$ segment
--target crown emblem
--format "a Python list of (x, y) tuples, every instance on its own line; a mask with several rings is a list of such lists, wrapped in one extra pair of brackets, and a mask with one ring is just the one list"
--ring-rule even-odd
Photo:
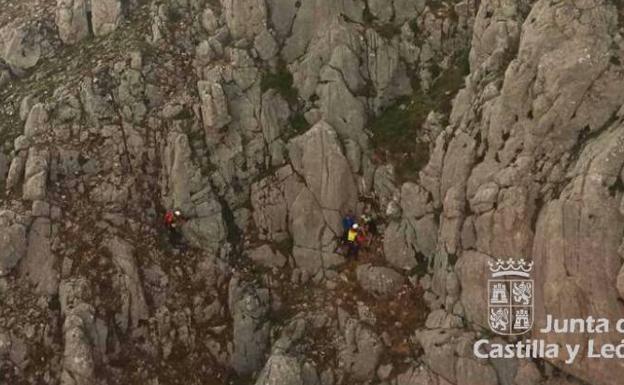
[(526, 277), (530, 277), (530, 273), (533, 267), (533, 262), (527, 262), (523, 259), (516, 261), (510, 258), (506, 262), (499, 258), (495, 263), (488, 262), (490, 269), (492, 273), (492, 277), (515, 276)]

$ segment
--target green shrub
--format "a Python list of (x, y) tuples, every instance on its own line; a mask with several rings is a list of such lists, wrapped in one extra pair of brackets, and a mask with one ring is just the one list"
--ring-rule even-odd
[(301, 112), (297, 112), (290, 118), (290, 122), (293, 133), (293, 136), (295, 136), (305, 132), (310, 128), (309, 124), (302, 113)]
[(398, 181), (415, 180), (418, 176), (418, 172), (425, 166), (429, 159), (429, 146), (420, 136), (420, 130), (430, 111), (435, 110), (447, 115), (451, 112), (452, 101), (457, 92), (464, 84), (464, 69), (461, 63), (461, 58), (457, 58), (455, 65), (448, 69), (440, 72), (433, 83), (430, 90), (424, 92), (419, 86), (417, 81), (413, 86), (414, 90), (412, 96), (401, 98), (381, 112), (378, 117), (373, 120), (370, 127), (373, 134), (372, 143), (374, 147), (382, 150), (390, 158), (384, 160), (394, 163)]
[(270, 89), (274, 89), (292, 105), (297, 105), (298, 94), (297, 90), (293, 86), (293, 77), (284, 63), (280, 63), (277, 68), (275, 73), (269, 72), (265, 73), (261, 80), (261, 90), (264, 92)]

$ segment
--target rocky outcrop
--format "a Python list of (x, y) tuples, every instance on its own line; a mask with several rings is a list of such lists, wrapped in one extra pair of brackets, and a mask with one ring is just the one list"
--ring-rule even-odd
[(247, 375), (262, 368), (268, 348), (269, 340), (269, 331), (270, 325), (267, 318), (270, 304), (269, 290), (252, 287), (235, 277), (230, 280), (228, 305), (233, 322), (233, 339), (231, 347), (231, 365), (238, 374)]
[(287, 260), (285, 256), (278, 250), (275, 251), (271, 249), (271, 247), (267, 245), (263, 245), (249, 252), (249, 258), (259, 265), (267, 267), (282, 267), (286, 264)]
[(134, 255), (134, 249), (128, 242), (118, 237), (113, 237), (105, 242), (104, 246), (112, 256), (113, 261), (120, 274), (119, 278), (120, 280), (119, 285), (121, 292), (121, 312), (118, 316), (118, 322), (121, 329), (125, 331), (129, 329), (136, 329), (141, 321), (149, 319), (149, 312)]
[(357, 267), (356, 271), (358, 282), (367, 292), (380, 297), (390, 297), (398, 291), (405, 282), (405, 278), (397, 272), (389, 268), (383, 267), (373, 266), (369, 264), (365, 264)]
[(27, 252), (20, 266), (20, 276), (26, 278), (30, 283), (36, 287), (36, 292), (50, 296), (54, 295), (58, 292), (59, 278), (56, 263), (56, 257), (52, 250), (52, 244), (54, 233), (53, 226), (49, 218), (43, 217), (38, 217), (34, 221), (29, 231)]
[(281, 355), (273, 355), (268, 359), (264, 368), (261, 372), (255, 384), (258, 385), (304, 385), (302, 378), (301, 367), (295, 358)]
[(451, 383), (462, 384), (499, 384), (497, 374), (493, 367), (484, 362), (476, 360), (472, 354), (472, 344), (474, 336), (469, 333), (463, 333), (457, 329), (436, 329), (426, 331), (418, 332), (415, 337), (423, 348), (425, 352), (424, 361), (431, 370), (445, 380)]
[[(599, 309), (603, 316), (614, 318), (621, 312), (615, 281), (621, 264), (617, 251), (621, 240), (617, 231), (622, 225), (618, 207), (621, 191), (616, 186), (622, 166), (617, 146), (621, 124), (618, 113), (623, 101), (616, 93), (620, 71), (608, 58), (621, 53), (621, 47), (609, 43), (615, 40), (615, 7), (603, 2), (552, 4), (541, 0), (531, 4), (482, 1), (475, 23), (470, 62), (472, 72), (455, 100), (449, 126), (438, 138), (431, 160), (421, 174), (421, 183), (431, 196), (431, 203), (442, 208), (437, 249), (458, 257), (455, 269), (461, 286), (461, 308), (450, 309), (446, 300), (447, 311), (463, 311), (470, 322), (486, 327), (484, 294), (481, 286), (487, 274), (487, 262), (492, 258), (533, 258), (536, 269), (536, 319), (539, 327), (546, 314), (558, 313), (563, 318), (584, 318), (591, 309)], [(563, 369), (593, 383), (608, 383), (616, 381), (604, 373), (615, 373), (620, 369), (604, 367), (608, 361), (585, 361)], [(433, 291), (447, 295), (442, 289), (441, 269), (436, 269)], [(580, 254), (591, 255), (595, 272), (580, 258)], [(448, 372), (448, 368), (435, 368), (436, 373)], [(549, 335), (551, 342), (563, 340)]]
[(11, 71), (16, 73), (33, 68), (39, 61), (42, 58), (41, 37), (33, 26), (25, 25), (13, 24), (4, 25), (0, 29), (0, 58), (10, 67)]
[(4, 210), (0, 212), (0, 227), (1, 231), (0, 242), (0, 276), (4, 276), (10, 273), (16, 266), (21, 259), (26, 255), (27, 249), (27, 229), (25, 219), (10, 211)]
[(57, 5), (56, 22), (61, 40), (67, 44), (75, 44), (89, 35), (89, 29), (87, 17), (88, 5), (85, 0), (57, 0)]
[(23, 199), (32, 201), (45, 199), (47, 190), (48, 162), (49, 154), (47, 150), (33, 147), (29, 151), (25, 166), (25, 170), (23, 190)]
[(102, 36), (110, 33), (116, 30), (122, 18), (122, 0), (101, 0), (91, 2), (91, 16), (93, 33), (97, 36)]
[(341, 262), (342, 258), (335, 253), (336, 244), (335, 240), (342, 232), (340, 221), (343, 214), (354, 209), (357, 196), (357, 187), (348, 161), (340, 148), (337, 136), (333, 129), (326, 122), (319, 122), (306, 133), (292, 140), (289, 144), (289, 155), (295, 172), (302, 177), (305, 185), (294, 200), (289, 211), (289, 230), (292, 235), (294, 243), (293, 256), (298, 266), (314, 274)]
[[(310, 385), (371, 383), (407, 385), (576, 383), (575, 376), (590, 384), (617, 384), (622, 372), (616, 361), (581, 359), (569, 366), (556, 361), (476, 360), (470, 347), (488, 326), (485, 283), (492, 259), (524, 257), (535, 262), (536, 331), (545, 314), (583, 318), (590, 314), (618, 318), (624, 293), (622, 260), (623, 186), (622, 8), (606, 0), (562, 1), (286, 0), (152, 1), (25, 0), (8, 4), (0, 15), (0, 215), (0, 383), (44, 382), (67, 385), (104, 383), (227, 382)], [(347, 211), (373, 212), (379, 231), (358, 262), (348, 261), (336, 250), (344, 231), (341, 220)], [(167, 209), (182, 210), (179, 233), (168, 232), (161, 219)], [(548, 336), (549, 343), (585, 342), (587, 335)], [(429, 160), (422, 170), (404, 150)], [(618, 342), (620, 337), (609, 333), (597, 337), (598, 342)]]
[(363, 324), (356, 320), (351, 318), (346, 318), (341, 323), (342, 334), (340, 338), (339, 353), (338, 352), (339, 364), (351, 377), (354, 381), (369, 381), (373, 379), (382, 354), (384, 350), (382, 341), (376, 334)]
[(63, 358), (63, 368), (60, 380), (61, 385), (85, 385), (92, 384), (95, 380), (95, 362), (92, 347), (93, 342), (90, 333), (94, 331), (94, 308), (85, 301), (88, 296), (88, 286), (85, 280), (78, 279), (62, 282), (59, 292), (61, 311), (65, 318), (63, 325), (64, 351)]
[(187, 136), (181, 133), (172, 132), (168, 138), (168, 145), (164, 152), (165, 175), (166, 179), (163, 183), (163, 194), (166, 198), (165, 203), (167, 208), (183, 210), (185, 221), (182, 228), (185, 237), (193, 246), (201, 248), (211, 252), (216, 252), (222, 244), (226, 235), (225, 225), (221, 215), (222, 209), (205, 177), (202, 176), (201, 169), (191, 160), (191, 150)]

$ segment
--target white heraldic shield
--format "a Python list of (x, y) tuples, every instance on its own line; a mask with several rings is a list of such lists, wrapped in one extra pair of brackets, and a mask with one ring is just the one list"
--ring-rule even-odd
[(510, 259), (506, 261), (499, 260), (495, 263), (489, 263), (492, 277), (488, 281), (488, 312), (487, 316), (489, 325), (492, 331), (501, 335), (519, 335), (529, 332), (533, 325), (534, 297), (534, 283), (530, 275), (534, 262), (527, 263), (523, 259), (516, 261)]

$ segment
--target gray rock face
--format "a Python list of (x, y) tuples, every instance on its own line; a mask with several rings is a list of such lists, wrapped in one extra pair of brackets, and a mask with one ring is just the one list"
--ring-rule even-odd
[(335, 254), (335, 237), (342, 233), (341, 218), (342, 214), (354, 209), (357, 198), (357, 187), (348, 161), (343, 154), (335, 132), (326, 122), (319, 122), (306, 133), (292, 140), (289, 144), (290, 159), (296, 172), (304, 178), (305, 185), (295, 199), (289, 212), (290, 219), (289, 228), (294, 240), (294, 248), (293, 255), (298, 265), (313, 274), (341, 262), (341, 257)]
[(418, 262), (415, 249), (415, 243), (416, 235), (413, 228), (406, 222), (392, 222), (387, 228), (384, 234), (384, 254), (387, 261), (395, 267), (401, 269), (409, 270), (417, 266)]
[[(126, 378), (152, 385), (172, 377), (189, 383), (233, 370), (259, 385), (329, 385), (359, 383), (387, 385), (507, 385), (575, 383), (541, 373), (532, 361), (475, 360), (470, 349), (480, 329), (487, 326), (484, 284), (492, 258), (535, 258), (536, 321), (548, 314), (585, 318), (589, 308), (615, 320), (623, 311), (624, 145), (621, 10), (618, 2), (599, 0), (552, 1), (288, 0), (56, 1), (56, 30), (46, 1), (9, 2), (0, 16), (0, 92), (7, 102), (0, 106), (0, 184), (7, 186), (0, 196), (0, 371), (15, 383), (31, 379), (68, 385), (123, 382)], [(430, 160), (417, 179), (403, 184), (399, 167), (383, 160), (392, 148), (378, 148), (376, 119), (387, 117), (389, 113), (428, 115), (424, 126), (404, 140), (430, 145)], [(359, 289), (341, 291), (354, 266), (335, 252), (343, 213), (372, 206), (383, 235), (365, 256), (384, 266), (366, 264), (356, 268)], [(414, 325), (404, 325), (398, 311), (380, 315), (371, 301), (391, 298), (406, 282), (402, 271), (426, 267), (428, 271), (420, 280), (429, 309), (424, 327), (408, 340)], [(617, 361), (581, 360), (560, 370), (593, 384), (619, 384), (623, 371)], [(168, 247), (161, 209), (181, 209), (187, 219), (180, 229), (188, 247)], [(587, 336), (547, 336), (548, 342), (585, 342)], [(136, 348), (142, 358), (131, 365), (115, 365)], [(422, 356), (406, 349), (407, 340), (421, 345)], [(357, 320), (336, 306), (357, 306)], [(127, 14), (123, 37), (113, 34)], [(60, 317), (54, 305), (57, 292), (61, 305)], [(387, 324), (397, 328), (378, 335)]]
[(267, 9), (265, 1), (257, 0), (221, 0), (227, 24), (231, 34), (234, 39), (246, 39), (253, 42), (253, 37), (259, 35), (262, 31), (266, 29)]
[(357, 320), (349, 318), (345, 322), (343, 329), (343, 338), (338, 355), (340, 364), (351, 377), (356, 381), (368, 381), (374, 378), (379, 361), (383, 352), (383, 344), (379, 337), (372, 331)]
[(0, 28), (0, 57), (15, 71), (27, 70), (35, 66), (39, 61), (42, 55), (40, 44), (41, 39), (34, 30), (26, 26), (22, 26), (13, 24), (9, 24)]
[(120, 327), (125, 331), (129, 329), (136, 329), (140, 321), (149, 319), (149, 312), (134, 255), (134, 248), (126, 241), (118, 237), (113, 237), (105, 242), (104, 247), (111, 253), (114, 263), (121, 274), (120, 279), (122, 306), (122, 312), (118, 317)]
[(38, 294), (51, 296), (57, 293), (59, 282), (58, 272), (56, 269), (56, 257), (51, 249), (52, 227), (50, 219), (44, 217), (40, 217), (35, 219), (30, 229), (28, 237), (28, 248), (24, 259), (20, 265), (20, 276), (29, 280), (35, 287)]
[(121, 20), (122, 12), (122, 2), (119, 0), (98, 0), (92, 2), (91, 5), (93, 32), (96, 36), (102, 36), (110, 33), (116, 30)]
[(0, 276), (4, 276), (8, 274), (26, 254), (27, 246), (27, 239), (26, 228), (22, 222), (22, 218), (10, 211), (4, 210), (0, 212)]
[(262, 127), (262, 131), (268, 152), (271, 158), (271, 164), (274, 166), (279, 166), (285, 163), (285, 144), (282, 138), (283, 133), (288, 125), (288, 120), (290, 116), (290, 110), (287, 102), (274, 90), (269, 90), (262, 95), (262, 107), (260, 121)]
[(10, 163), (8, 158), (5, 154), (1, 153), (0, 154), (0, 183), (4, 183), (6, 180), (9, 169), (9, 167)]
[(212, 83), (205, 81), (201, 81), (197, 84), (202, 102), (202, 115), (205, 129), (209, 132), (223, 128), (226, 125), (231, 122), (231, 117), (228, 112), (227, 100), (221, 85), (217, 83)]
[(423, 348), (425, 352), (424, 361), (431, 370), (440, 376), (442, 380), (457, 384), (486, 384), (495, 385), (499, 383), (494, 368), (485, 362), (475, 360), (471, 349), (474, 336), (469, 333), (463, 333), (457, 329), (435, 329), (416, 333), (416, 338)]
[(222, 216), (222, 209), (205, 177), (203, 177), (200, 169), (191, 158), (191, 149), (187, 135), (180, 133), (172, 132), (168, 138), (168, 144), (164, 156), (164, 165), (166, 178), (163, 182), (163, 193), (166, 207), (173, 209), (176, 208), (182, 210), (186, 218), (182, 228), (183, 233), (188, 242), (192, 245), (214, 253), (221, 247), (226, 236), (226, 231)]
[(264, 368), (261, 372), (255, 384), (258, 385), (304, 385), (301, 367), (295, 358), (282, 355), (273, 355), (268, 359)]
[(87, 18), (87, 5), (85, 0), (57, 0), (57, 5), (56, 22), (61, 40), (67, 44), (75, 44), (89, 35), (89, 30)]
[(264, 245), (252, 250), (249, 254), (249, 258), (259, 265), (267, 267), (283, 267), (287, 261), (285, 257), (278, 251), (273, 251), (270, 246)]
[(490, 274), (488, 262), (492, 262), (489, 256), (473, 251), (468, 251), (458, 260), (455, 269), (461, 285), (461, 301), (468, 321), (485, 327), (489, 327), (487, 319), (487, 295), (482, 288), (484, 280), (487, 281)]
[[(470, 62), (472, 72), (454, 104), (449, 127), (438, 137), (429, 164), (420, 174), (420, 184), (431, 194), (433, 205), (442, 207), (437, 249), (458, 257), (455, 269), (461, 287), (460, 302), (467, 321), (486, 327), (482, 282), (487, 272), (486, 262), (491, 258), (533, 258), (535, 263), (536, 295), (536, 319), (544, 319), (546, 314), (556, 313), (563, 317), (586, 317), (584, 309), (600, 307), (602, 315), (615, 319), (622, 311), (616, 284), (621, 267), (619, 230), (623, 225), (619, 205), (621, 201), (620, 174), (623, 159), (619, 149), (621, 121), (607, 118), (619, 113), (623, 100), (616, 90), (623, 82), (607, 59), (611, 55), (620, 55), (622, 47), (609, 44), (620, 38), (615, 36), (616, 9), (601, 1), (556, 4), (545, 1), (530, 3), (493, 1), (481, 2), (475, 23)], [(585, 360), (564, 370), (592, 383), (613, 383), (621, 371), (606, 360)], [(477, 372), (486, 373), (480, 364), (459, 359), (455, 366), (470, 376)], [(434, 292), (447, 300), (447, 291), (441, 289), (447, 277), (441, 265), (434, 279)], [(451, 371), (446, 366), (433, 369), (439, 375)], [(592, 264), (583, 263), (581, 255), (592, 255)], [(561, 343), (563, 339), (550, 335), (548, 341)], [(432, 368), (445, 360), (431, 359)], [(484, 114), (478, 117), (473, 102)], [(481, 378), (478, 383), (495, 382)], [(487, 137), (487, 145), (478, 138)], [(581, 342), (585, 337), (574, 336)]]
[(405, 278), (397, 272), (389, 268), (383, 267), (373, 266), (369, 264), (365, 264), (357, 267), (356, 272), (358, 281), (364, 290), (374, 295), (381, 297), (390, 297), (398, 291), (405, 282)]
[(265, 289), (256, 289), (242, 282), (235, 276), (230, 282), (228, 302), (231, 316), (233, 320), (233, 339), (230, 364), (239, 374), (244, 375), (250, 374), (262, 368), (268, 350), (270, 325), (267, 319), (270, 305), (269, 300), (269, 292)]
[(45, 149), (41, 149), (33, 147), (29, 150), (27, 160), (25, 166), (25, 173), (23, 191), (23, 199), (32, 201), (45, 199), (47, 190), (48, 164), (49, 152)]
[(64, 351), (62, 363), (62, 373), (60, 379), (61, 385), (88, 385), (93, 383), (95, 379), (95, 361), (91, 343), (95, 324), (94, 308), (86, 302), (89, 295), (88, 284), (84, 279), (74, 279), (61, 282), (59, 290), (59, 296), (61, 307), (61, 312), (65, 318), (63, 325)]
[(278, 52), (279, 47), (273, 36), (266, 30), (264, 30), (255, 38), (254, 42), (254, 46), (260, 56), (263, 60), (267, 61), (273, 58)]
[(266, 178), (252, 185), (251, 190), (251, 201), (253, 209), (253, 215), (255, 223), (259, 230), (259, 237), (264, 240), (283, 241), (289, 237), (288, 230), (288, 213), (292, 205), (303, 187), (303, 183), (293, 171), (292, 166), (285, 166), (277, 171), (274, 176)]

